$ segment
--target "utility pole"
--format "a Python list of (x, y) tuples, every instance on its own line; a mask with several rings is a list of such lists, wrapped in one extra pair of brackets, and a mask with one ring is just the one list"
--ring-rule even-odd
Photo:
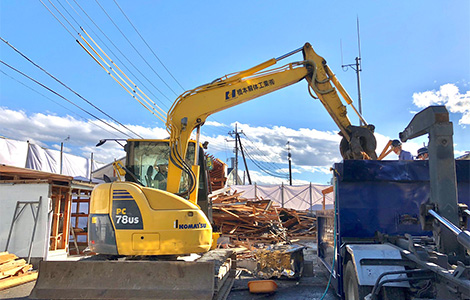
[(235, 150), (234, 148), (235, 156), (235, 161), (234, 165), (235, 175), (235, 184), (238, 184), (238, 150), (240, 149), (244, 163), (246, 172), (247, 173), (247, 177), (250, 185), (252, 184), (251, 179), (248, 168), (244, 153), (244, 152), (240, 137), (240, 134), (244, 134), (243, 131), (238, 131), (237, 124), (236, 122), (235, 127), (235, 131), (228, 132), (230, 136), (235, 138)]
[[(251, 178), (249, 172), (249, 171), (246, 160), (243, 148), (240, 137), (241, 136), (237, 133), (236, 135), (238, 139), (239, 144), (242, 155), (242, 156), (244, 163), (246, 172), (249, 184), (250, 186), (252, 183)], [(239, 132), (242, 133), (243, 133), (243, 131)]]
[(63, 144), (65, 143), (61, 142), (60, 155), (60, 170), (59, 174), (62, 174), (63, 168)]
[(289, 170), (289, 185), (292, 186), (292, 171), (291, 160), (292, 162), (291, 156), (291, 152), (290, 143), (288, 140), (287, 145), (288, 156)]
[(64, 141), (66, 141), (70, 140), (70, 136), (66, 136), (68, 137), (66, 138), (61, 142), (60, 157), (60, 173), (58, 173), (62, 175), (63, 171), (63, 153)]
[(238, 185), (238, 134), (237, 123), (235, 123), (235, 131), (233, 131), (229, 132), (229, 134), (232, 138), (234, 134), (235, 136), (235, 146), (234, 150), (235, 156), (234, 171), (234, 184), (237, 185)]
[[(362, 117), (362, 102), (361, 89), (360, 72), (362, 71), (361, 60), (360, 38), (359, 25), (359, 19), (357, 16), (357, 25), (358, 47), (358, 57), (355, 58), (355, 64), (345, 64), (347, 65), (342, 64), (342, 67), (345, 72), (349, 68), (353, 69), (356, 73), (357, 79), (358, 99), (359, 113)], [(361, 118), (359, 118), (360, 124), (361, 126), (364, 125)], [(341, 56), (342, 54), (342, 43), (341, 45)]]

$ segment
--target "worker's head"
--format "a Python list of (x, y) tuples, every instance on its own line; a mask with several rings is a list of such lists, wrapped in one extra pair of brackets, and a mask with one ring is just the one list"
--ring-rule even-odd
[(399, 140), (395, 139), (396, 140), (393, 140), (391, 145), (392, 147), (393, 152), (398, 155), (399, 154), (401, 150), (401, 146), (402, 144)]
[(428, 159), (428, 149), (427, 147), (423, 147), (419, 149), (417, 153), (417, 159), (421, 160), (425, 160)]
[(158, 166), (158, 170), (160, 173), (164, 173), (164, 174), (168, 172), (168, 165), (166, 164), (159, 164)]

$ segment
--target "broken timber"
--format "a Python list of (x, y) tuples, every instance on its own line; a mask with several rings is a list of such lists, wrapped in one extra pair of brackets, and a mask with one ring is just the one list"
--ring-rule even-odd
[(35, 280), (37, 277), (37, 272), (29, 271), (32, 269), (32, 265), (26, 263), (25, 259), (19, 259), (16, 255), (5, 252), (0, 252), (0, 290), (7, 289), (31, 281)]

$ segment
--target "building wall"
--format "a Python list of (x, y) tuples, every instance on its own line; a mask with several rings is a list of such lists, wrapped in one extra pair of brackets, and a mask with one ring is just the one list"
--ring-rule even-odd
[[(50, 186), (48, 183), (28, 184), (12, 184), (4, 183), (0, 185), (0, 252), (5, 250), (6, 245), (10, 228), (15, 211), (17, 201), (38, 201), (41, 195), (42, 198), (32, 251), (32, 257), (39, 258), (46, 258), (49, 246), (50, 226), (51, 215), (50, 210)], [(14, 224), (8, 248), (8, 252), (13, 253), (20, 257), (27, 257), (28, 255), (34, 224), (34, 220), (30, 206), (28, 204)], [(35, 211), (37, 206), (34, 204)]]

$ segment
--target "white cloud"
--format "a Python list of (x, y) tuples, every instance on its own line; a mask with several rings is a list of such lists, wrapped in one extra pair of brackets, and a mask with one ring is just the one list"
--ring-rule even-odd
[(293, 165), (298, 166), (329, 167), (335, 162), (341, 161), (341, 157), (339, 149), (339, 145), (341, 138), (336, 132), (326, 131), (320, 131), (313, 129), (301, 128), (297, 130), (283, 126), (265, 127), (258, 126), (256, 127), (246, 124), (238, 124), (238, 128), (246, 134), (242, 136), (242, 141), (247, 150), (252, 152), (252, 158), (259, 160), (265, 160), (279, 164), (287, 162), (287, 149), (286, 145), (288, 141), (290, 143)]
[(468, 153), (470, 152), (468, 151), (461, 151), (455, 150), (454, 152), (454, 156), (457, 157), (459, 157), (467, 154)]
[[(278, 178), (271, 176), (265, 175), (265, 174), (258, 171), (250, 171), (250, 175), (252, 182), (257, 184), (260, 185), (274, 185), (287, 184), (287, 180), (286, 179)], [(293, 179), (293, 185), (303, 185), (308, 184), (311, 182), (305, 180)]]
[[(64, 141), (65, 150), (79, 156), (89, 157), (93, 151), (95, 160), (103, 162), (110, 162), (117, 158), (124, 156), (123, 150), (117, 143), (109, 142), (102, 146), (97, 148), (95, 146), (100, 139), (109, 138), (127, 138), (122, 134), (98, 121), (84, 120), (79, 120), (69, 115), (62, 117), (51, 114), (36, 113), (28, 115), (23, 111), (15, 111), (4, 107), (0, 107), (0, 132), (6, 137), (22, 141), (29, 141), (44, 147), (60, 149), (60, 143)], [(129, 129), (146, 138), (164, 138), (169, 135), (164, 128), (150, 128), (132, 125), (126, 125)], [(112, 122), (106, 121), (124, 132), (130, 132), (121, 126)], [(69, 140), (63, 141), (69, 136)]]
[(463, 115), (459, 121), (459, 125), (470, 125), (470, 90), (465, 93), (460, 93), (459, 88), (454, 84), (446, 84), (442, 85), (438, 91), (433, 90), (413, 94), (413, 103), (417, 106), (421, 108), (427, 107), (431, 105), (445, 105), (451, 113), (459, 113)]
[(206, 126), (222, 127), (228, 127), (227, 125), (216, 121), (207, 121), (203, 124)]
[[(304, 128), (294, 129), (283, 126), (266, 127), (243, 124), (238, 124), (238, 129), (243, 130), (242, 141), (244, 148), (251, 157), (265, 166), (271, 167), (270, 171), (288, 175), (286, 141), (290, 143), (293, 173), (306, 180), (294, 180), (294, 184), (304, 184), (331, 174), (330, 168), (333, 164), (342, 161), (339, 149), (340, 137), (335, 131), (322, 131)], [(111, 140), (100, 147), (94, 147), (98, 141), (105, 138), (127, 138), (111, 129), (104, 129), (103, 125), (96, 121), (76, 119), (70, 116), (61, 117), (50, 113), (36, 113), (28, 115), (23, 111), (16, 111), (0, 106), (0, 133), (6, 137), (24, 141), (28, 140), (44, 147), (59, 149), (60, 143), (64, 142), (65, 151), (88, 158), (93, 152), (95, 160), (107, 163), (126, 155), (121, 146)], [(232, 156), (234, 142), (227, 142), (228, 135), (224, 134), (205, 136), (203, 128), (200, 142), (209, 141), (208, 152), (219, 158)], [(167, 129), (156, 127), (152, 128), (133, 125), (125, 125), (131, 130), (146, 138), (159, 139), (168, 137)], [(253, 181), (262, 184), (275, 184), (286, 183), (286, 179), (272, 177), (256, 169), (250, 171)], [(403, 148), (413, 154), (422, 146), (422, 141), (417, 140), (404, 143)], [(377, 143), (377, 153), (379, 154), (390, 138), (376, 133)], [(392, 153), (385, 159), (397, 159), (396, 155)], [(71, 140), (64, 141), (69, 135)], [(216, 123), (222, 126), (228, 126), (221, 123)], [(116, 127), (120, 126), (112, 123)], [(102, 128), (95, 125), (99, 124)]]

